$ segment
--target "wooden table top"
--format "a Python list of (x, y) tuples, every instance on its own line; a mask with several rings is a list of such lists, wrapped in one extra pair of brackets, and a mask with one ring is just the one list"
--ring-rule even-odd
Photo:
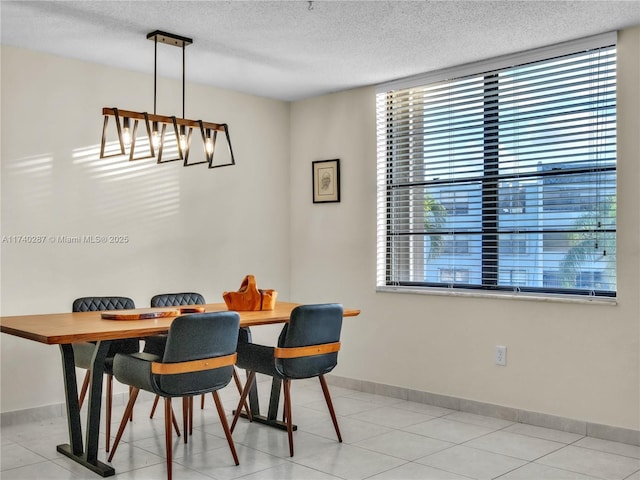
[[(167, 332), (175, 316), (138, 320), (115, 321), (102, 318), (102, 311), (84, 312), (10, 316), (0, 317), (0, 332), (47, 344), (63, 344), (87, 341), (97, 341), (150, 336)], [(285, 302), (277, 302), (273, 311), (240, 311), (240, 327), (247, 327), (288, 322), (292, 309), (300, 304)], [(226, 303), (204, 304), (206, 312), (227, 311)], [(175, 311), (176, 307), (164, 307), (161, 308), (136, 309), (135, 312)], [(344, 317), (359, 316), (360, 310), (344, 308)]]

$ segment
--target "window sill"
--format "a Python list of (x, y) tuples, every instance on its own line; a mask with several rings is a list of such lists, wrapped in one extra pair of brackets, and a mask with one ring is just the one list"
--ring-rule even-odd
[(510, 292), (502, 291), (494, 292), (470, 290), (459, 289), (421, 288), (410, 287), (376, 286), (376, 292), (387, 293), (396, 293), (426, 295), (466, 297), (493, 299), (520, 300), (585, 304), (594, 304), (612, 306), (617, 306), (617, 299), (613, 297), (576, 296), (556, 294), (547, 294), (543, 295), (534, 293), (522, 292)]

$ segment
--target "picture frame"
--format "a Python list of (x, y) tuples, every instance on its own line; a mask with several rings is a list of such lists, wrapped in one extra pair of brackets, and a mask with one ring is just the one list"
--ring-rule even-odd
[(340, 202), (340, 159), (331, 159), (329, 160), (312, 161), (312, 181), (313, 203), (333, 203)]

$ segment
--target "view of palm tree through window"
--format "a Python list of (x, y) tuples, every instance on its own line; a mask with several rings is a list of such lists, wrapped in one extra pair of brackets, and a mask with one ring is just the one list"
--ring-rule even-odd
[(508, 290), (614, 296), (616, 288), (616, 46), (609, 46), (421, 86), (378, 93), (379, 187), (379, 253), (379, 285), (419, 286)]

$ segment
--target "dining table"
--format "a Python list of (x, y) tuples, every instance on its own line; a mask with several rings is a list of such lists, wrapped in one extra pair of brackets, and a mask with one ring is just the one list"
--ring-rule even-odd
[[(104, 312), (99, 311), (55, 313), (11, 316), (0, 316), (0, 332), (49, 345), (58, 345), (61, 353), (67, 418), (70, 443), (57, 445), (57, 451), (103, 477), (113, 476), (116, 469), (98, 459), (98, 444), (100, 423), (104, 361), (112, 341), (130, 338), (142, 338), (167, 332), (173, 320), (179, 316), (202, 311), (208, 312), (229, 311), (225, 303), (205, 304), (197, 309), (186, 307), (172, 307), (150, 308)], [(71, 344), (80, 342), (95, 342), (88, 393), (88, 402), (85, 439), (83, 439), (73, 348)], [(240, 329), (288, 322), (292, 311), (299, 303), (277, 302), (272, 310), (240, 311)], [(272, 387), (269, 410), (266, 416), (260, 414), (256, 390), (249, 402), (253, 420), (279, 428), (283, 425), (276, 418), (281, 383), (275, 378)], [(343, 317), (359, 316), (360, 310), (344, 308)]]

